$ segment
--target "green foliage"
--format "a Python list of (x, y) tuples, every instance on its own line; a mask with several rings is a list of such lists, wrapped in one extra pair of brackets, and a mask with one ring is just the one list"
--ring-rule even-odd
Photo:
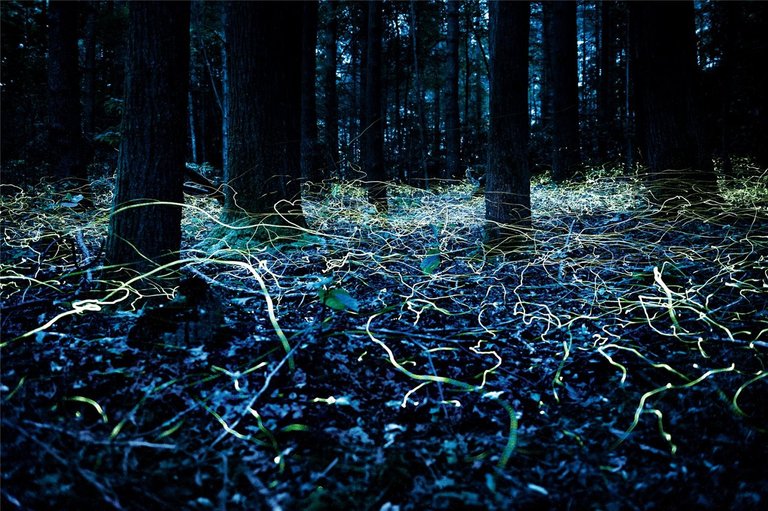
[(322, 287), (317, 290), (318, 297), (323, 304), (335, 310), (343, 311), (350, 310), (356, 312), (359, 310), (359, 302), (349, 294), (349, 292), (342, 288), (338, 288), (334, 287), (329, 289)]
[(430, 275), (434, 273), (441, 264), (441, 254), (439, 249), (429, 249), (427, 256), (423, 258), (421, 262), (420, 267), (422, 271), (425, 275)]

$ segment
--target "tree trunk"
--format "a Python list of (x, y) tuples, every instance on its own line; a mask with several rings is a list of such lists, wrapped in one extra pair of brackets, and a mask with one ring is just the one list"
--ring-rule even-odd
[(506, 225), (511, 224), (524, 227), (530, 225), (530, 174), (528, 164), (528, 143), (529, 133), (528, 110), (528, 44), (530, 7), (527, 2), (514, 2), (495, 1), (489, 2), (490, 20), (490, 110), (489, 161), (486, 180), (485, 200), (489, 237), (493, 239), (504, 234)]
[[(658, 178), (661, 171), (674, 170), (664, 176), (676, 179), (678, 185), (690, 180), (715, 184), (715, 179), (710, 156), (703, 143), (698, 116), (696, 46), (694, 26), (694, 10), (692, 2), (655, 3), (651, 2), (630, 2), (630, 41), (634, 64), (632, 76), (636, 101), (636, 113), (646, 160), (651, 172)], [(681, 190), (667, 189), (658, 191), (664, 195), (689, 189), (686, 184)]]
[(337, 5), (335, 0), (323, 3), (329, 11), (327, 15), (328, 19), (324, 36), (324, 48), (325, 60), (323, 68), (323, 82), (325, 94), (325, 133), (324, 142), (327, 159), (327, 165), (330, 170), (337, 167), (340, 161), (339, 150), (339, 127), (337, 86), (336, 82), (337, 64), (337, 35), (338, 31), (337, 12)]
[(300, 199), (301, 80), (302, 30), (302, 3), (244, 2), (226, 2), (226, 23), (224, 28), (227, 45), (227, 72), (228, 76), (227, 121), (226, 184), (225, 217), (239, 217), (242, 213), (271, 214), (277, 210), (282, 216), (290, 215), (292, 221), (302, 222)]
[(48, 147), (49, 161), (53, 175), (60, 179), (73, 178), (87, 180), (87, 174), (84, 160), (81, 127), (80, 86), (78, 36), (78, 20), (79, 4), (57, 1), (51, 1), (48, 7), (49, 34), (48, 65), (49, 108), (48, 117)]
[(88, 142), (92, 142), (95, 131), (96, 78), (96, 20), (98, 8), (98, 2), (89, 1), (86, 5), (87, 10), (84, 31), (84, 44), (85, 50), (83, 68), (82, 130)]
[(111, 213), (106, 251), (107, 263), (113, 265), (130, 265), (139, 270), (148, 270), (155, 264), (169, 263), (178, 258), (181, 236), (181, 207), (176, 205), (143, 205), (155, 201), (181, 203), (186, 145), (186, 127), (189, 50), (189, 2), (132, 2), (128, 4), (129, 20), (124, 108), (114, 207)]
[(319, 187), (323, 178), (320, 168), (318, 149), (318, 135), (316, 101), (316, 57), (318, 14), (318, 2), (303, 2), (302, 35), (302, 56), (301, 131), (301, 174), (303, 180)]
[(423, 91), (420, 66), (418, 37), (417, 9), (415, 0), (410, 0), (410, 26), (413, 62), (413, 71), (416, 100), (416, 108), (418, 117), (417, 122), (417, 127), (419, 138), (419, 146), (420, 162), (423, 179), (423, 188), (429, 188), (429, 180), (427, 160), (426, 125)]
[(365, 150), (365, 167), (366, 179), (369, 183), (368, 188), (369, 199), (379, 211), (386, 213), (387, 209), (386, 178), (384, 166), (384, 119), (382, 113), (382, 21), (381, 3), (376, 1), (368, 1), (368, 24), (367, 29), (365, 109), (366, 129), (363, 135)]
[(553, 179), (558, 182), (571, 178), (580, 165), (579, 121), (578, 114), (578, 80), (576, 2), (547, 1), (543, 3), (545, 37), (548, 41), (549, 57), (546, 62), (550, 65), (549, 75), (551, 79), (552, 105), (552, 136), (553, 150), (552, 171)]
[(459, 21), (458, 2), (450, 2), (446, 3), (447, 13), (447, 70), (445, 121), (446, 143), (446, 170), (445, 177), (451, 179), (458, 179), (463, 176), (460, 167), (460, 139), (461, 131), (459, 111)]
[(602, 163), (608, 161), (613, 155), (615, 145), (616, 124), (615, 126), (616, 108), (614, 89), (615, 80), (614, 20), (612, 15), (614, 6), (611, 2), (602, 2), (600, 6), (600, 24), (599, 31), (600, 35), (599, 56), (599, 75), (597, 95), (598, 109), (597, 115), (598, 119), (597, 158)]

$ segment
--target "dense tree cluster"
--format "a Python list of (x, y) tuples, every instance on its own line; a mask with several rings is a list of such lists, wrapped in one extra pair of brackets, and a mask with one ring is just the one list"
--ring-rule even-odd
[[(629, 172), (640, 162), (654, 172), (672, 169), (682, 178), (714, 183), (713, 156), (727, 173), (734, 157), (748, 156), (764, 167), (768, 162), (762, 135), (766, 130), (766, 73), (763, 65), (767, 50), (765, 25), (768, 8), (763, 2), (533, 2), (513, 7), (478, 1), (340, 2), (330, 0), (317, 3), (189, 2), (190, 22), (178, 18), (190, 41), (177, 49), (164, 32), (143, 31), (129, 21), (138, 8), (131, 2), (2, 2), (2, 166), (11, 180), (38, 177), (24, 167), (41, 169), (41, 175), (82, 179), (97, 177), (113, 164), (119, 147), (116, 211), (127, 201), (151, 199), (182, 201), (179, 146), (186, 161), (212, 169), (208, 177), (224, 185), (228, 213), (240, 208), (253, 213), (271, 213), (280, 201), (293, 205), (285, 212), (300, 217), (300, 184), (340, 178), (370, 181), (370, 199), (385, 211), (387, 180), (426, 187), (487, 172), (488, 220), (504, 224), (527, 216), (530, 173), (550, 168), (555, 182), (577, 177), (582, 165), (624, 164)], [(173, 116), (151, 137), (139, 120), (155, 114), (150, 104), (138, 104), (137, 97), (174, 99)], [(166, 69), (135, 58), (138, 43), (154, 49), (151, 59), (172, 48), (184, 63)], [(155, 172), (179, 172), (160, 186), (174, 189), (159, 195), (148, 188), (159, 184)], [(115, 219), (113, 236), (134, 243), (139, 227), (124, 232)], [(135, 246), (136, 250), (156, 253), (155, 248)], [(173, 166), (164, 163), (173, 150)]]

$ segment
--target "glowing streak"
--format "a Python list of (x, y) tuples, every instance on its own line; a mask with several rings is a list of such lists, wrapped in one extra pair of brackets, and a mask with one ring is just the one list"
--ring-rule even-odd
[(606, 358), (610, 364), (621, 369), (622, 375), (620, 382), (622, 385), (625, 383), (627, 375), (627, 370), (625, 366), (619, 363), (614, 361), (604, 350), (606, 346), (602, 346), (597, 348), (598, 352)]
[(368, 318), (365, 329), (370, 339), (381, 347), (387, 353), (389, 360), (393, 367), (410, 378), (420, 381), (428, 381), (449, 384), (465, 390), (477, 390), (479, 387), (450, 378), (433, 375), (421, 375), (413, 373), (398, 363), (392, 351), (386, 344), (375, 337), (370, 329), (371, 323), (378, 315), (374, 314)]
[(103, 422), (105, 423), (109, 422), (107, 416), (103, 409), (97, 402), (92, 399), (86, 397), (80, 396), (74, 396), (67, 398), (67, 400), (81, 402), (91, 405), (97, 412), (101, 417)]
[(655, 389), (644, 394), (641, 398), (635, 412), (633, 421), (630, 426), (621, 437), (612, 447), (613, 450), (625, 441), (638, 424), (641, 415), (644, 411), (645, 402), (654, 395), (672, 389), (677, 389), (690, 388), (711, 376), (711, 375), (723, 372), (729, 372), (735, 370), (735, 366), (733, 363), (730, 367), (710, 370), (706, 372), (698, 378), (685, 384), (677, 386), (668, 383), (664, 386)]
[[(427, 385), (432, 382), (422, 382), (414, 388), (410, 390), (405, 394), (401, 403), (401, 408), (406, 408), (407, 403), (409, 400), (411, 395), (423, 387)], [(415, 406), (418, 406), (419, 402), (412, 400)]]
[(760, 370), (756, 376), (745, 383), (741, 385), (734, 395), (732, 399), (732, 403), (733, 407), (737, 414), (744, 416), (749, 416), (738, 406), (737, 401), (740, 395), (745, 388), (755, 382), (768, 376), (768, 371)]

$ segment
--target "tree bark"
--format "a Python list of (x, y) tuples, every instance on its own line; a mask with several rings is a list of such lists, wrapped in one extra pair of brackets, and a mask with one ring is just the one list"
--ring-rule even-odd
[(179, 204), (183, 201), (182, 188), (185, 163), (189, 45), (189, 2), (132, 2), (128, 4), (129, 20), (124, 108), (114, 205), (110, 219), (106, 253), (108, 264), (133, 267), (145, 271), (157, 264), (169, 263), (178, 258), (181, 236), (181, 207), (177, 205), (151, 205), (156, 201)]
[(337, 83), (337, 40), (338, 34), (337, 5), (335, 0), (331, 0), (324, 3), (329, 12), (327, 14), (328, 20), (325, 27), (324, 41), (324, 50), (325, 60), (323, 64), (323, 83), (325, 95), (325, 131), (324, 142), (327, 159), (327, 165), (330, 170), (337, 167), (340, 161), (339, 150), (339, 129)]
[(418, 36), (417, 2), (414, 0), (410, 0), (410, 27), (413, 62), (414, 90), (416, 97), (417, 127), (419, 138), (419, 149), (421, 170), (423, 177), (423, 188), (429, 188), (429, 180), (427, 158), (426, 125), (425, 114), (422, 80), (420, 66)]
[(599, 5), (600, 11), (600, 22), (599, 31), (600, 35), (599, 56), (599, 75), (597, 95), (598, 113), (598, 125), (597, 154), (599, 162), (605, 162), (614, 157), (617, 144), (616, 105), (615, 87), (616, 79), (615, 38), (614, 26), (615, 22), (613, 14), (614, 5), (610, 2), (604, 2)]
[(530, 225), (530, 175), (528, 163), (528, 145), (529, 133), (528, 110), (528, 44), (530, 7), (527, 2), (514, 2), (495, 1), (489, 2), (490, 20), (490, 110), (489, 159), (486, 181), (485, 200), (489, 235), (492, 239), (504, 234), (505, 226), (512, 224), (524, 227)]
[(382, 111), (382, 20), (381, 3), (374, 0), (368, 2), (368, 21), (366, 59), (365, 119), (366, 129), (363, 135), (366, 180), (368, 181), (368, 191), (369, 199), (380, 212), (387, 212), (386, 176), (384, 166), (384, 119)]
[(314, 1), (303, 2), (302, 34), (301, 121), (301, 166), (302, 178), (305, 182), (319, 186), (323, 179), (320, 167), (318, 148), (318, 136), (316, 98), (316, 59), (318, 12), (318, 3)]
[(459, 111), (459, 21), (458, 2), (450, 1), (446, 3), (447, 13), (447, 50), (445, 123), (446, 141), (446, 172), (444, 177), (451, 179), (458, 179), (463, 176), (460, 167), (460, 139), (461, 131)]
[(98, 7), (98, 2), (89, 1), (85, 4), (87, 10), (85, 19), (84, 36), (84, 44), (85, 50), (84, 54), (83, 71), (82, 129), (84, 135), (89, 143), (92, 142), (95, 131), (96, 78), (96, 22)]
[(227, 63), (226, 114), (227, 129), (225, 217), (236, 218), (244, 214), (272, 214), (277, 210), (281, 216), (290, 215), (291, 221), (303, 223), (300, 201), (300, 175), (301, 103), (302, 3), (244, 2), (233, 1), (225, 4), (226, 13), (224, 30), (227, 46), (226, 59)]
[(86, 180), (87, 174), (83, 151), (83, 139), (81, 130), (80, 81), (78, 39), (78, 22), (79, 4), (59, 1), (51, 1), (48, 7), (49, 35), (48, 64), (49, 111), (48, 116), (48, 158), (53, 175), (60, 179), (72, 178)]
[(559, 182), (572, 178), (580, 164), (579, 120), (578, 115), (578, 72), (576, 6), (575, 2), (548, 1), (543, 3), (545, 37), (548, 41), (547, 47), (549, 52), (547, 62), (550, 67), (552, 102), (552, 141), (553, 145), (552, 174), (555, 181)]
[[(658, 178), (662, 171), (671, 170), (665, 177), (674, 178), (678, 187), (685, 181), (696, 181), (714, 184), (715, 180), (710, 154), (704, 146), (698, 115), (696, 47), (693, 2), (630, 2), (630, 42), (633, 61), (632, 78), (635, 93), (637, 121), (641, 137), (641, 146), (651, 172)], [(665, 195), (676, 190), (658, 190)]]

